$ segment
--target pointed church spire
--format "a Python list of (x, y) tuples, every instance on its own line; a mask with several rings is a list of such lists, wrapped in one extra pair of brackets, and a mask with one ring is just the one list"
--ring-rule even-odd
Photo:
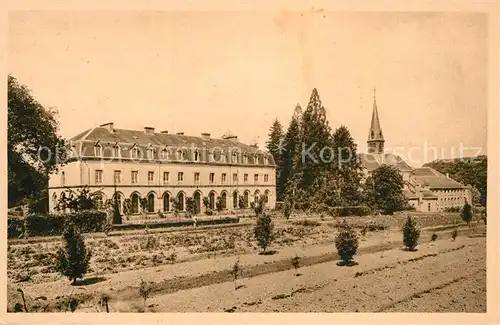
[(370, 129), (368, 139), (368, 148), (369, 152), (374, 153), (383, 153), (384, 146), (384, 142), (385, 142), (380, 124), (376, 100), (376, 90), (374, 87), (373, 102), (373, 109)]

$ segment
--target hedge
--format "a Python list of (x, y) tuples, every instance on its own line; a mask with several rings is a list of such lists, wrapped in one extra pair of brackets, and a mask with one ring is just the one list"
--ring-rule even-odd
[[(113, 230), (134, 230), (146, 228), (152, 229), (157, 228), (183, 227), (194, 226), (194, 220), (184, 220), (180, 221), (174, 221), (158, 222), (146, 224), (133, 224), (113, 225)], [(235, 223), (239, 223), (239, 218), (229, 217), (224, 217), (226, 218), (215, 219), (197, 220), (197, 226), (215, 225), (220, 224)]]
[(103, 231), (106, 223), (106, 213), (101, 211), (93, 210), (89, 210), (85, 211), (63, 214), (35, 215), (28, 215), (25, 220), (21, 218), (8, 218), (8, 238), (19, 238), (25, 236), (48, 236), (61, 235), (66, 223), (71, 221), (80, 231), (85, 233), (92, 232), (98, 232)]
[(330, 210), (330, 214), (333, 216), (343, 217), (348, 216), (365, 216), (370, 214), (371, 213), (371, 209), (369, 207), (365, 206), (346, 206), (344, 207), (331, 207)]

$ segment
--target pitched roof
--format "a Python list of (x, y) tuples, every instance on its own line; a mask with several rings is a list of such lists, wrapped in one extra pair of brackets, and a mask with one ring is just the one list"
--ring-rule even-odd
[(412, 177), (417, 181), (422, 184), (427, 185), (431, 189), (460, 189), (465, 188), (465, 186), (456, 181), (429, 167), (423, 167), (415, 169), (412, 173)]
[(146, 153), (148, 149), (152, 149), (153, 159), (160, 159), (163, 150), (169, 154), (170, 159), (174, 160), (178, 151), (182, 152), (182, 161), (194, 161), (194, 152), (198, 151), (199, 155), (198, 162), (209, 161), (209, 154), (213, 154), (215, 160), (219, 161), (221, 155), (225, 155), (228, 163), (234, 152), (237, 155), (238, 161), (242, 161), (244, 154), (248, 157), (249, 164), (254, 164), (257, 158), (259, 164), (264, 164), (264, 157), (268, 157), (268, 165), (275, 165), (273, 156), (255, 147), (237, 141), (237, 139), (227, 139), (205, 138), (198, 136), (193, 136), (173, 134), (149, 132), (134, 130), (119, 129), (113, 128), (112, 132), (107, 127), (97, 127), (92, 129), (87, 130), (72, 138), (73, 143), (79, 143), (82, 145), (74, 148), (81, 148), (79, 154), (81, 156), (91, 157), (95, 156), (95, 147), (98, 142), (102, 149), (102, 157), (106, 158), (110, 158), (114, 157), (114, 149), (118, 143), (121, 158), (132, 158), (132, 151), (135, 147), (140, 153), (140, 157), (146, 157)]
[(380, 154), (372, 153), (361, 153), (358, 155), (363, 168), (364, 168), (371, 172), (383, 164), (385, 164), (397, 167), (401, 171), (408, 172), (414, 169), (410, 166), (400, 157), (391, 153)]

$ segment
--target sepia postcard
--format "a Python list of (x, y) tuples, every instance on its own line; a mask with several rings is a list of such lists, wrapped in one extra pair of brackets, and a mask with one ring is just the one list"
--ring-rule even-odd
[(1, 251), (4, 257), (1, 324), (83, 323), (277, 323), (372, 323), (498, 323), (498, 261), (499, 197), (498, 2), (342, 2), (332, 3), (268, 2), (245, 3), (211, 2), (147, 3), (11, 2), (5, 6), (4, 81), (6, 103), (3, 178), (5, 222)]

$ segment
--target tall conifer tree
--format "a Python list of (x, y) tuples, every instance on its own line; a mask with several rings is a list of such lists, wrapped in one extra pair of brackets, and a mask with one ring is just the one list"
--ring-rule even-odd
[(291, 180), (294, 173), (294, 157), (299, 156), (300, 146), (300, 122), (302, 114), (302, 110), (299, 104), (297, 104), (289, 126), (285, 135), (283, 143), (283, 151), (281, 155), (280, 168), (280, 176), (278, 179), (278, 198), (283, 201), (286, 191), (287, 193), (287, 185)]
[(315, 180), (322, 172), (331, 168), (333, 143), (330, 128), (326, 116), (326, 111), (321, 102), (318, 92), (315, 87), (312, 92), (307, 108), (302, 116), (301, 126), (300, 149), (300, 159), (297, 166), (297, 170), (301, 175), (299, 187), (304, 190), (310, 190)]
[[(269, 130), (269, 139), (266, 144), (267, 151), (273, 156), (274, 161), (277, 166), (276, 171), (276, 180), (279, 180), (280, 177), (282, 164), (281, 163), (282, 148), (284, 139), (284, 133), (283, 128), (280, 122), (276, 118)], [(278, 200), (279, 198), (279, 186), (277, 190)]]

